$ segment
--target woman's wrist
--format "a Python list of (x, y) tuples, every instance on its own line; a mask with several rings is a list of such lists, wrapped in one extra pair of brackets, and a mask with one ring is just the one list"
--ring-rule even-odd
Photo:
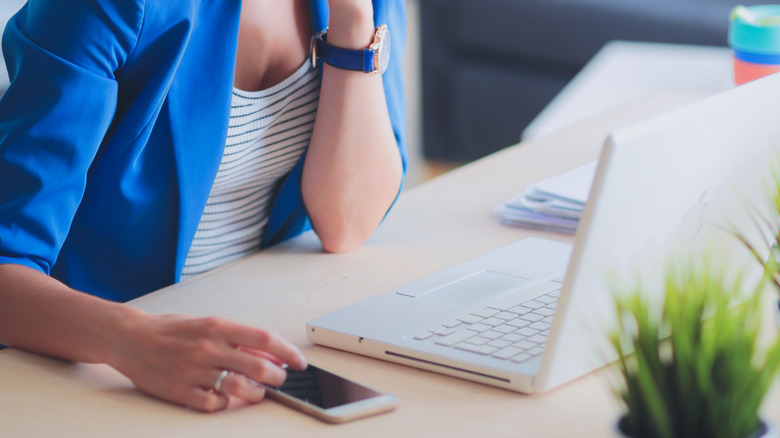
[(122, 363), (126, 360), (127, 356), (134, 347), (132, 345), (136, 343), (135, 339), (140, 327), (148, 324), (148, 319), (150, 315), (143, 311), (124, 304), (119, 304), (115, 303), (112, 310), (106, 314), (106, 330), (101, 340), (102, 346), (101, 350), (105, 353), (103, 358), (99, 361), (118, 369), (122, 369)]

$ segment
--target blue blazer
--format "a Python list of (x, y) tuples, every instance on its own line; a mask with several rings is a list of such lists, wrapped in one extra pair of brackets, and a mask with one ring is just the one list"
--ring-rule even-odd
[[(220, 162), (226, 138), (231, 99), (241, 0), (179, 0), (172, 2), (148, 2), (142, 0), (29, 1), (9, 22), (2, 41), (11, 84), (0, 101), (0, 263), (17, 263), (48, 273), (74, 288), (117, 301), (129, 300), (177, 281)], [(405, 113), (401, 69), (405, 32), (404, 0), (374, 0), (376, 23), (388, 23), (394, 43), (390, 67), (383, 77), (388, 108), (402, 159), (406, 168), (404, 136)], [(303, 157), (282, 185), (274, 202), (263, 247), (278, 243), (311, 228), (302, 199), (300, 184)], [(327, 27), (327, 0), (310, 0), (314, 31)]]

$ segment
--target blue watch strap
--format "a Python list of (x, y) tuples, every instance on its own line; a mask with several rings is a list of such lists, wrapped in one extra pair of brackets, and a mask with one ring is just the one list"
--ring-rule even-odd
[(370, 49), (363, 49), (353, 50), (336, 47), (328, 44), (320, 36), (315, 38), (315, 43), (316, 57), (326, 63), (338, 68), (365, 72), (370, 73), (376, 70), (374, 63), (374, 51)]

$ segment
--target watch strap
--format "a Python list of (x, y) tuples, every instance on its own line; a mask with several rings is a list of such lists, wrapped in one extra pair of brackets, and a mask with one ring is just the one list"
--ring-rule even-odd
[[(321, 36), (315, 39), (316, 58), (318, 58), (324, 62), (338, 68), (365, 72), (370, 73), (376, 70), (374, 63), (374, 51), (368, 48), (364, 49), (351, 50), (333, 46), (326, 43)], [(357, 55), (362, 52), (362, 56)]]

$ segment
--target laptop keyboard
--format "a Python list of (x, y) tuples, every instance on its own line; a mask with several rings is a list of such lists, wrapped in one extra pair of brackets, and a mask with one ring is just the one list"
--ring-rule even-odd
[(555, 283), (556, 287), (541, 295), (523, 302), (515, 302), (510, 298), (479, 308), (415, 334), (411, 337), (416, 340), (453, 348), (497, 359), (520, 363), (542, 354), (549, 332), (559, 297), (560, 283)]

